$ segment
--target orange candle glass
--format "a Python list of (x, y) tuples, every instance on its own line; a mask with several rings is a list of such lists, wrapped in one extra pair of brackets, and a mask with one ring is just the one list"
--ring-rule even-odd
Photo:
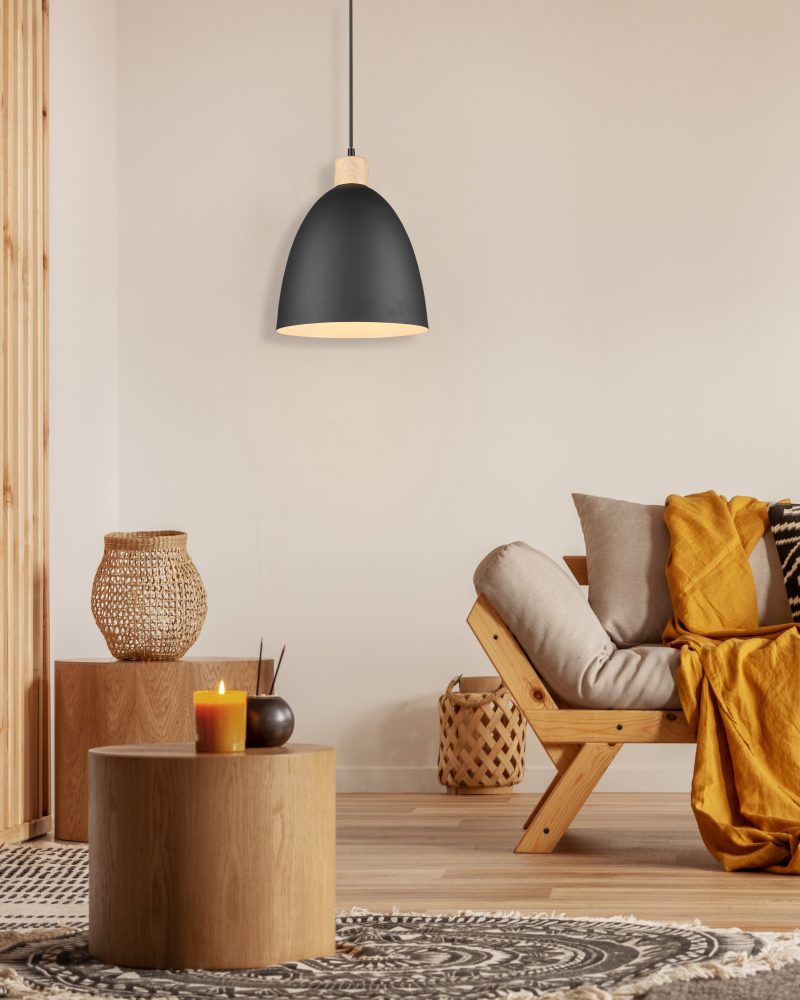
[(196, 727), (196, 752), (219, 753), (243, 752), (245, 748), (247, 692), (236, 690), (226, 692), (224, 682), (221, 680), (218, 691), (206, 690), (195, 691), (193, 695)]

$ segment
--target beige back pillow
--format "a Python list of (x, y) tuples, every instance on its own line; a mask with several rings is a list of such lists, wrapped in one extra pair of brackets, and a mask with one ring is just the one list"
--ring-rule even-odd
[[(660, 643), (664, 628), (673, 613), (665, 573), (670, 541), (663, 515), (664, 505), (647, 505), (582, 494), (572, 494), (581, 523), (586, 549), (590, 605), (616, 645), (627, 646), (648, 643)], [(758, 601), (760, 625), (792, 621), (779, 560), (771, 533), (767, 533), (757, 544), (750, 557)]]

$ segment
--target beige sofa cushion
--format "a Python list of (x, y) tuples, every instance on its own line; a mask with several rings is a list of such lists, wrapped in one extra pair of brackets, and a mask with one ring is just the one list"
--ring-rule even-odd
[(669, 709), (680, 707), (674, 682), (679, 660), (679, 651), (661, 646), (639, 646), (627, 649), (617, 649), (571, 576), (546, 555), (520, 541), (493, 550), (479, 565), (474, 576), (475, 589), (486, 596), (502, 617), (553, 694), (562, 701), (575, 707), (596, 708)]
[[(581, 523), (586, 549), (590, 604), (613, 641), (620, 646), (660, 643), (664, 628), (673, 613), (664, 570), (670, 545), (669, 533), (663, 518), (664, 505), (649, 505), (581, 494), (572, 494)], [(791, 620), (780, 564), (773, 538), (769, 532), (756, 544), (750, 558), (758, 600), (760, 625), (776, 624)]]

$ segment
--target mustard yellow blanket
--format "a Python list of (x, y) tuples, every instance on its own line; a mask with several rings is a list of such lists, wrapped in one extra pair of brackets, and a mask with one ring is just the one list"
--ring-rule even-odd
[(767, 504), (748, 497), (725, 498), (712, 492), (683, 497), (669, 496), (664, 514), (672, 542), (666, 570), (675, 615), (664, 633), (664, 641), (681, 649), (678, 689), (684, 711), (698, 737), (692, 792), (692, 804), (702, 838), (710, 851), (728, 870), (762, 868), (778, 873), (800, 874), (800, 636), (794, 624), (759, 628), (755, 587), (747, 556), (768, 526)]

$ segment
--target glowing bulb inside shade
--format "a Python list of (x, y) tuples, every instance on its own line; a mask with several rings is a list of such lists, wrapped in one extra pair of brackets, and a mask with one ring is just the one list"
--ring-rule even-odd
[(224, 695), (225, 693), (225, 687), (224, 680), (221, 680), (219, 684), (218, 691), (219, 695)]

